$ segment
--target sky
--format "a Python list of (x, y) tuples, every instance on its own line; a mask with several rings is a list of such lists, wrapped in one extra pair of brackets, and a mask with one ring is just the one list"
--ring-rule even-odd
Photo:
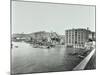
[(88, 28), (92, 31), (95, 31), (95, 6), (91, 6), (77, 5), (61, 4), (44, 3), (32, 2), (16, 1), (12, 1), (12, 24), (11, 22), (12, 26), (12, 33), (31, 33), (41, 31), (53, 32), (57, 32), (59, 34), (65, 34), (65, 30), (75, 28), (85, 28), (90, 27)]

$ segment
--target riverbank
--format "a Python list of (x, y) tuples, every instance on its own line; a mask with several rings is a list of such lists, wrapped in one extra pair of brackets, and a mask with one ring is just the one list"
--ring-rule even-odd
[(18, 48), (14, 47), (12, 49), (12, 72), (13, 74), (17, 74), (32, 73), (47, 72), (51, 72), (64, 71), (72, 71), (74, 67), (80, 63), (84, 58), (86, 56), (82, 57), (78, 56), (81, 54), (84, 54), (85, 51), (83, 50), (80, 51), (80, 49), (78, 54), (69, 54), (68, 55), (67, 50), (73, 49), (74, 48), (70, 48), (70, 49), (65, 47), (65, 46), (62, 45), (62, 46), (59, 45), (53, 48), (47, 49), (49, 48), (42, 48), (44, 49), (39, 48), (35, 48), (30, 45), (30, 44), (23, 42), (14, 42), (13, 44), (16, 46), (18, 46)]

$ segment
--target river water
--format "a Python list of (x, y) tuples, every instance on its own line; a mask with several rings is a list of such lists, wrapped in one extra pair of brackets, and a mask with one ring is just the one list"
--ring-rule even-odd
[[(12, 53), (11, 51), (12, 55), (11, 53), (12, 57), (12, 62), (11, 60), (12, 64), (11, 69), (12, 69), (12, 73), (32, 73), (41, 72), (45, 72), (58, 71), (67, 70), (66, 67), (66, 65), (67, 61), (65, 61), (67, 57), (66, 50), (64, 46), (58, 46), (54, 48), (46, 49), (37, 48), (33, 48), (32, 45), (28, 44), (29, 43), (19, 42), (13, 42)], [(18, 47), (18, 48), (16, 47), (17, 45)]]

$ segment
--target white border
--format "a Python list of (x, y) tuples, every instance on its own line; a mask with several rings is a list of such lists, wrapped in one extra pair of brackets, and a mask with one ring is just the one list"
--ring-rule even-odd
[[(0, 75), (9, 75), (10, 73), (9, 74), (10, 70), (10, 0), (0, 0)], [(99, 70), (100, 62), (100, 58), (99, 60), (100, 54), (99, 44), (100, 38), (99, 40), (100, 36), (100, 0), (27, 0), (30, 1), (38, 1), (51, 2), (60, 3), (64, 3), (79, 4), (96, 5), (96, 10), (97, 8), (96, 15), (97, 15), (96, 18), (96, 41), (97, 39), (96, 43), (97, 63), (97, 68), (96, 70), (80, 71), (74, 71), (60, 72), (44, 73), (39, 73), (39, 74), (37, 73), (36, 75), (42, 74), (40, 75), (67, 75), (65, 74), (70, 75), (76, 75), (74, 74), (81, 75), (79, 74), (84, 75), (91, 75), (89, 74), (94, 75), (98, 75), (100, 74)]]

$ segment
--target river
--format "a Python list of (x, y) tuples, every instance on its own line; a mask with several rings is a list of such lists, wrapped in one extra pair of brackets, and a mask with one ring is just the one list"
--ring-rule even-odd
[[(73, 63), (72, 61), (67, 61), (70, 60), (65, 58), (67, 58), (66, 49), (64, 46), (58, 46), (54, 48), (46, 49), (37, 48), (33, 48), (32, 45), (28, 44), (29, 43), (19, 42), (13, 42), (12, 41), (13, 45), (11, 52), (12, 57), (11, 64), (12, 64), (11, 67), (12, 73), (31, 73), (44, 72), (48, 72), (57, 71), (72, 70), (70, 69), (73, 68), (66, 63), (72, 64), (70, 63), (74, 64)], [(76, 65), (75, 63), (74, 67)], [(66, 67), (67, 65), (67, 69)], [(19, 47), (16, 47), (17, 46)]]

